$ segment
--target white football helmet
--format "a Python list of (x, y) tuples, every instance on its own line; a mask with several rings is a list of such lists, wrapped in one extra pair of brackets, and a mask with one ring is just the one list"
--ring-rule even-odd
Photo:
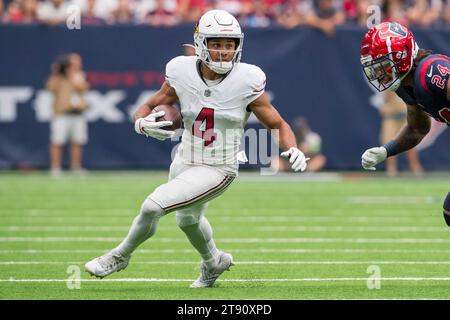
[[(196, 54), (211, 70), (219, 74), (224, 74), (230, 71), (233, 67), (235, 63), (239, 63), (241, 57), (244, 35), (237, 20), (230, 14), (223, 10), (210, 10), (201, 17), (194, 31), (194, 46)], [(207, 47), (207, 41), (211, 38), (230, 38), (237, 39), (236, 44), (236, 50), (233, 59), (230, 61), (212, 61), (209, 51)]]

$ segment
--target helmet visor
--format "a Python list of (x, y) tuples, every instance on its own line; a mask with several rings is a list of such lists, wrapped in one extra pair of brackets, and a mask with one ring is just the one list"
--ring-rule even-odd
[(207, 58), (205, 62), (212, 68), (212, 70), (220, 74), (226, 73), (232, 69), (234, 64), (239, 59), (236, 59), (240, 56), (241, 48), (238, 44), (240, 42), (234, 39), (226, 39), (225, 42), (219, 43), (220, 40), (212, 38), (207, 40)]
[(362, 64), (364, 73), (370, 83), (379, 91), (384, 91), (388, 89), (399, 77), (398, 69), (394, 61), (387, 56), (382, 57)]

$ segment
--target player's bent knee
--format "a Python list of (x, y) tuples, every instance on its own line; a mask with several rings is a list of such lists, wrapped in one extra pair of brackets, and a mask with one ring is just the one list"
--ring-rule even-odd
[(450, 227), (450, 191), (447, 195), (446, 199), (444, 201), (443, 207), (443, 211), (444, 219), (449, 227)]
[(179, 227), (182, 228), (193, 225), (198, 224), (200, 221), (200, 215), (196, 215), (183, 213), (177, 212), (176, 215), (176, 222)]
[(158, 218), (164, 215), (164, 210), (155, 202), (149, 198), (148, 198), (142, 203), (141, 207), (140, 214), (143, 215), (154, 218)]

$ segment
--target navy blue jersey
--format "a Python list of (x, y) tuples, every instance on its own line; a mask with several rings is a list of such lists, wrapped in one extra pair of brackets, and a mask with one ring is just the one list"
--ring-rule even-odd
[(397, 95), (407, 104), (416, 106), (429, 115), (439, 121), (450, 125), (450, 101), (447, 100), (447, 93), (450, 74), (450, 58), (444, 55), (432, 54), (421, 60), (414, 72), (413, 76), (414, 82), (414, 87), (402, 86), (396, 91)]

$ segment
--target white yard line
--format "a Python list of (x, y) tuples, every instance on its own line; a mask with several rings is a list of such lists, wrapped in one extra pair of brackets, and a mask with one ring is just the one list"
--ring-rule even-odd
[(4, 226), (0, 227), (0, 231), (10, 232), (33, 231), (41, 231), (45, 232), (52, 231), (59, 231), (68, 232), (77, 231), (75, 232), (84, 231), (128, 231), (130, 227), (126, 226), (121, 227), (117, 226), (72, 226), (67, 226)]
[[(128, 209), (100, 208), (90, 208), (69, 210), (63, 207), (61, 208), (30, 209), (6, 209), (1, 215), (1, 217), (8, 218), (26, 217), (49, 218), (64, 218), (69, 215), (60, 216), (61, 212), (74, 212), (78, 216), (72, 218), (83, 217), (89, 218), (94, 217), (132, 218), (139, 212)], [(423, 209), (417, 210), (411, 210), (411, 208), (398, 208), (394, 209), (390, 208), (371, 208), (371, 215), (362, 217), (381, 217), (399, 215), (405, 215), (409, 217), (413, 216), (419, 218), (423, 218), (424, 214)], [(307, 212), (301, 209), (278, 208), (278, 213), (282, 216), (292, 212), (292, 216), (297, 216), (298, 211), (304, 215), (308, 214), (312, 217), (316, 216), (321, 213), (323, 216), (356, 216), (360, 217), (362, 213), (349, 213), (347, 209), (329, 209), (322, 214), (323, 211)], [(230, 208), (215, 208), (214, 212), (220, 213), (220, 216), (231, 217), (229, 213)], [(268, 212), (272, 213), (274, 209), (262, 208), (257, 208), (258, 214), (245, 215), (250, 217), (257, 216), (265, 216), (260, 213)], [(347, 201), (348, 198), (343, 198), (343, 201)], [(243, 208), (244, 214), (248, 211)], [(430, 215), (434, 211), (430, 210)]]
[[(401, 217), (395, 216), (388, 216), (384, 215), (380, 216), (370, 215), (371, 216), (357, 215), (350, 216), (342, 215), (314, 215), (308, 216), (304, 215), (300, 216), (295, 214), (289, 215), (246, 215), (244, 212), (241, 216), (212, 214), (207, 217), (212, 221), (251, 222), (329, 222), (362, 222), (399, 223), (404, 222), (408, 223), (415, 222), (421, 222), (433, 221), (434, 216), (428, 216), (424, 215), (420, 216), (405, 216)], [(46, 222), (47, 224), (60, 223), (73, 224), (74, 221), (83, 223), (108, 221), (108, 223), (115, 222), (126, 224), (127, 227), (136, 215), (106, 216), (107, 215), (85, 216), (81, 215), (77, 216), (59, 216), (45, 215), (37, 216), (15, 215), (6, 216), (0, 215), (3, 221), (8, 220), (31, 222)]]
[[(373, 261), (236, 261), (235, 265), (450, 265), (450, 261), (378, 261)], [(0, 265), (81, 265), (86, 262), (74, 261), (0, 261)], [(170, 264), (177, 265), (195, 265), (199, 264), (199, 261), (134, 261), (133, 264), (154, 265), (166, 265)]]
[(433, 204), (433, 197), (427, 196), (353, 196), (346, 198), (346, 202), (354, 204)]
[[(397, 233), (430, 232), (448, 232), (448, 227), (429, 227), (401, 226), (397, 227), (387, 226), (360, 226), (362, 227), (354, 226), (295, 226), (289, 225), (291, 226), (264, 226), (260, 227), (238, 226), (216, 226), (215, 229), (226, 230), (231, 230), (242, 229), (269, 232), (299, 231), (304, 232), (393, 232)], [(107, 232), (114, 231), (128, 231), (130, 227), (126, 226), (121, 227), (115, 226), (0, 226), (0, 231), (9, 232), (24, 232), (22, 231), (43, 232), (78, 232), (82, 231), (89, 232), (96, 232), (103, 231)], [(158, 229), (165, 230), (170, 230), (175, 228), (172, 226), (162, 226)]]
[(313, 173), (307, 172), (300, 174), (293, 174), (282, 172), (272, 173), (274, 174), (261, 175), (260, 173), (256, 173), (240, 172), (236, 182), (263, 182), (267, 183), (280, 182), (296, 182), (300, 181), (305, 182), (305, 181), (314, 182), (335, 182), (342, 181), (342, 177), (340, 173), (334, 172), (317, 172)]
[[(302, 238), (275, 238), (264, 237), (260, 238), (220, 238), (216, 239), (217, 242), (226, 243), (378, 243), (397, 244), (438, 243), (450, 243), (450, 238), (422, 238), (418, 239), (414, 238), (341, 238), (322, 238), (318, 237)], [(0, 237), (0, 243), (3, 242), (117, 242), (124, 239), (121, 237)], [(154, 237), (151, 242), (162, 243), (186, 243), (186, 238)]]
[[(295, 249), (297, 248), (289, 249), (274, 249), (264, 248), (252, 249), (226, 248), (223, 250), (235, 253), (316, 253), (450, 253), (450, 249), (360, 249), (348, 248), (326, 249)], [(110, 251), (107, 249), (32, 249), (18, 249), (16, 250), (0, 250), (0, 254), (14, 254), (21, 253), (32, 254), (56, 254), (65, 253), (69, 254), (80, 253), (93, 253), (98, 254)], [(142, 254), (167, 253), (181, 254), (179, 253), (187, 253), (191, 254), (196, 253), (194, 249), (138, 249), (135, 253)]]
[(371, 227), (363, 226), (359, 227), (345, 226), (332, 226), (328, 227), (320, 226), (264, 226), (262, 227), (255, 227), (255, 230), (260, 231), (282, 232), (289, 231), (316, 232), (379, 232), (377, 233), (384, 232), (407, 233), (414, 232), (449, 232), (448, 227), (443, 226), (441, 227), (412, 227), (402, 226), (398, 227), (384, 226)]
[[(218, 282), (324, 282), (347, 281), (372, 281), (376, 280), (385, 281), (450, 281), (450, 277), (388, 277), (374, 278), (369, 278), (284, 278), (250, 279), (219, 279)], [(82, 282), (191, 282), (196, 280), (194, 279), (185, 279), (163, 278), (117, 278), (115, 279), (82, 279), (76, 280)], [(13, 282), (18, 283), (37, 282), (41, 283), (50, 282), (69, 282), (73, 283), (75, 279), (21, 279), (10, 278), (6, 279), (0, 279), (0, 282)]]

